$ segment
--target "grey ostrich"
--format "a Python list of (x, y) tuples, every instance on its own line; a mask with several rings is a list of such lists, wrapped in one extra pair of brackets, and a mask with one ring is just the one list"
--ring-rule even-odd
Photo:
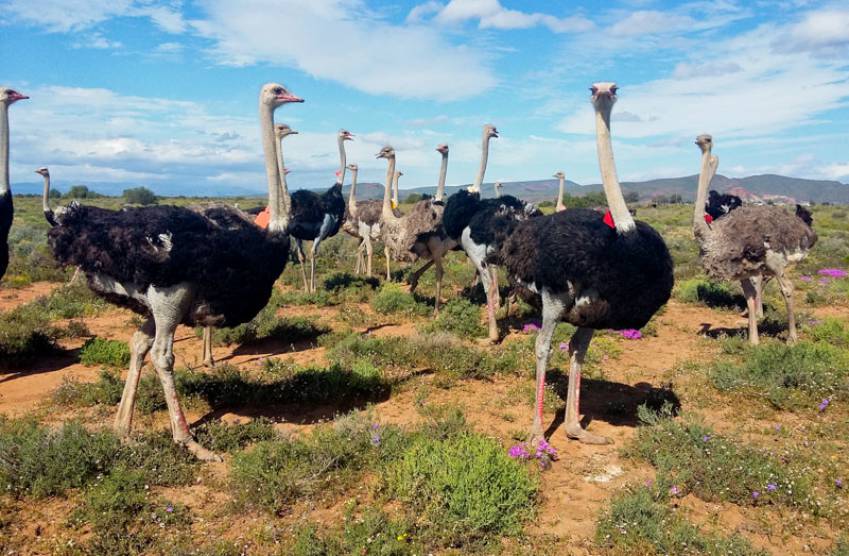
[(502, 181), (498, 180), (494, 182), (495, 199), (496, 198), (501, 198), (503, 194), (503, 186)]
[(552, 177), (558, 178), (559, 182), (558, 193), (555, 208), (555, 212), (561, 212), (567, 209), (564, 203), (565, 183), (565, 173), (562, 171), (558, 171)]
[(231, 326), (251, 320), (267, 303), (275, 282), (286, 264), (290, 245), (288, 230), (291, 199), (280, 178), (277, 167), (273, 115), (275, 109), (285, 103), (304, 102), (281, 85), (270, 83), (262, 86), (259, 97), (259, 113), (268, 187), (270, 217), (267, 231), (255, 226), (249, 215), (228, 206), (213, 207), (203, 211), (171, 206), (128, 208), (116, 211), (75, 204), (48, 214), (48, 221), (56, 224), (48, 231), (48, 241), (55, 258), (60, 264), (80, 266), (85, 274), (90, 288), (109, 302), (129, 308), (147, 319), (132, 338), (130, 367), (115, 422), (116, 430), (127, 435), (131, 428), (137, 388), (144, 359), (148, 351), (164, 390), (170, 418), (173, 439), (203, 460), (221, 459), (195, 441), (179, 403), (173, 375), (175, 330), (179, 324), (209, 326)]
[(609, 439), (590, 432), (581, 427), (579, 405), (581, 370), (594, 330), (640, 328), (668, 301), (673, 286), (673, 266), (671, 257), (661, 236), (647, 224), (633, 219), (625, 202), (617, 176), (610, 137), (610, 116), (617, 89), (614, 83), (598, 83), (592, 86), (592, 100), (596, 115), (597, 148), (604, 192), (612, 218), (605, 218), (595, 210), (571, 209), (519, 222), (502, 246), (499, 256), (514, 286), (542, 302), (542, 325), (536, 340), (536, 407), (530, 439), (535, 443), (543, 437), (543, 401), (545, 378), (553, 333), (559, 320), (568, 322), (578, 327), (569, 342), (570, 365), (564, 431), (568, 437), (589, 444), (607, 444)]
[(0, 86), (0, 279), (4, 277), (9, 261), (8, 238), (14, 215), (14, 210), (9, 175), (9, 132), (8, 109), (11, 104), (29, 97), (5, 86)]
[(740, 281), (747, 304), (749, 341), (753, 346), (759, 343), (757, 323), (759, 282), (775, 277), (785, 302), (788, 315), (788, 343), (794, 343), (798, 340), (793, 302), (793, 283), (785, 273), (789, 266), (805, 258), (817, 239), (816, 233), (802, 219), (780, 207), (747, 205), (736, 209), (709, 224), (705, 218), (705, 203), (709, 185), (718, 165), (718, 159), (712, 155), (713, 141), (710, 135), (704, 134), (697, 137), (696, 142), (703, 154), (694, 211), (693, 231), (700, 248), (700, 257), (706, 273), (712, 278), (720, 280)]

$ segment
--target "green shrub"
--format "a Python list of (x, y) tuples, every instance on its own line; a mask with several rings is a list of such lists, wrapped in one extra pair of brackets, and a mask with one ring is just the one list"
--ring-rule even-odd
[(324, 525), (310, 524), (300, 527), (296, 534), (291, 550), (292, 556), (332, 556), (346, 554), (368, 556), (409, 556), (426, 553), (423, 546), (413, 538), (414, 530), (408, 522), (391, 518), (381, 511), (369, 509), (361, 516), (356, 516), (348, 512), (342, 526), (336, 526), (329, 529)]
[(0, 365), (28, 360), (40, 354), (48, 353), (54, 349), (54, 340), (59, 336), (59, 331), (51, 325), (46, 315), (38, 308), (31, 304), (27, 304), (16, 308), (10, 311), (0, 314), (0, 361)]
[(136, 436), (122, 446), (119, 456), (120, 464), (142, 473), (147, 484), (158, 486), (181, 486), (193, 483), (198, 465), (198, 460), (185, 448), (173, 442), (170, 431), (146, 432)]
[(143, 206), (156, 204), (158, 199), (156, 195), (150, 190), (144, 187), (138, 187), (134, 188), (130, 188), (123, 191), (122, 195), (127, 203), (141, 205)]
[(468, 433), (441, 439), (422, 437), (416, 440), (387, 472), (387, 482), (390, 493), (403, 502), (414, 516), (442, 529), (450, 542), (455, 545), (474, 541), (492, 534), (518, 534), (523, 523), (532, 516), (538, 488), (538, 480), (523, 463), (509, 458), (504, 448), (495, 440)]
[(664, 502), (663, 496), (656, 496), (648, 488), (637, 488), (617, 495), (599, 520), (596, 532), (596, 544), (604, 554), (612, 556), (628, 556), (638, 554), (648, 556), (660, 555), (685, 556), (697, 554), (715, 556), (744, 556), (766, 554), (752, 548), (746, 540), (736, 534), (729, 537), (705, 534), (672, 510)]
[(681, 301), (692, 303), (700, 303), (710, 307), (722, 307), (741, 308), (745, 307), (745, 300), (742, 295), (734, 293), (725, 283), (718, 283), (699, 278), (694, 278), (680, 282), (676, 285), (675, 292), (675, 297)]
[(48, 319), (67, 319), (94, 316), (109, 306), (104, 300), (97, 296), (85, 285), (84, 281), (79, 281), (73, 284), (64, 285), (56, 289), (48, 296), (39, 298), (31, 303), (46, 313)]
[(692, 421), (684, 422), (666, 417), (657, 417), (641, 407), (640, 416), (649, 426), (640, 427), (633, 445), (629, 450), (629, 454), (649, 461), (657, 470), (658, 483), (668, 488), (675, 486), (682, 495), (690, 492), (707, 501), (727, 501), (742, 505), (776, 504), (785, 506), (808, 507), (816, 511), (818, 506), (812, 499), (812, 478), (807, 471), (799, 470), (755, 449), (747, 447), (715, 433), (712, 429)]
[(265, 418), (260, 418), (244, 423), (229, 424), (219, 421), (211, 421), (198, 426), (194, 431), (196, 439), (205, 447), (216, 452), (235, 452), (252, 443), (265, 440), (270, 440), (276, 437), (271, 421)]
[(388, 314), (412, 316), (420, 316), (427, 315), (431, 310), (427, 305), (417, 302), (413, 295), (403, 289), (400, 285), (392, 283), (385, 283), (372, 299), (371, 305), (375, 312), (382, 314)]
[[(269, 339), (284, 341), (291, 343), (310, 342), (314, 341), (320, 336), (330, 331), (328, 327), (316, 323), (305, 317), (281, 318), (276, 315), (277, 308), (271, 305), (265, 308), (253, 319), (247, 323), (230, 328), (218, 328), (213, 330), (213, 342), (218, 345), (248, 344)], [(200, 334), (203, 329), (197, 329), (196, 333)]]
[(751, 391), (766, 398), (777, 407), (792, 407), (812, 406), (823, 398), (834, 396), (843, 398), (849, 395), (849, 352), (826, 342), (816, 342), (803, 341), (794, 346), (772, 343), (752, 347), (736, 362), (720, 361), (710, 367), (709, 372), (713, 384), (720, 390), (742, 389)]
[(821, 322), (811, 327), (808, 331), (808, 335), (814, 340), (820, 342), (825, 342), (845, 349), (849, 347), (849, 324), (839, 319), (833, 318), (826, 318)]
[(130, 358), (130, 350), (128, 345), (124, 342), (96, 337), (90, 339), (85, 342), (80, 351), (80, 362), (85, 365), (91, 366), (100, 365), (104, 365), (112, 367), (125, 367), (129, 364)]
[(120, 443), (114, 435), (105, 431), (90, 433), (81, 424), (73, 422), (67, 423), (57, 430), (51, 430), (31, 420), (10, 420), (0, 416), (0, 489), (16, 496), (25, 495), (44, 497), (64, 493), (67, 489), (80, 487), (109, 470), (119, 455)]
[(481, 321), (480, 308), (464, 298), (458, 298), (450, 301), (440, 309), (438, 317), (425, 328), (430, 331), (439, 331), (450, 332), (459, 336), (469, 338), (486, 336), (486, 330)]
[(62, 384), (53, 392), (53, 401), (61, 405), (69, 406), (86, 407), (96, 405), (118, 405), (123, 391), (123, 381), (118, 373), (110, 371), (101, 370), (97, 381), (92, 383), (84, 383), (72, 378), (64, 377)]

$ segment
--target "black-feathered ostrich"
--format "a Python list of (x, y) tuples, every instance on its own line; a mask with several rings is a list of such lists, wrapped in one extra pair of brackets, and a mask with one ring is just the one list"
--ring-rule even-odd
[(442, 223), (447, 236), (460, 244), (473, 263), (482, 282), (487, 299), (488, 328), (490, 341), (495, 342), (499, 339), (496, 315), (500, 302), (496, 267), (492, 262), (492, 255), (498, 251), (502, 243), (512, 229), (512, 223), (541, 214), (535, 207), (511, 195), (506, 195), (493, 199), (480, 199), (480, 190), (485, 174), (488, 159), (489, 141), (498, 137), (498, 131), (491, 123), (483, 126), (481, 163), (475, 182), (466, 189), (451, 195), (448, 199), (444, 210)]
[(731, 194), (721, 194), (714, 190), (710, 190), (705, 206), (705, 213), (710, 217), (709, 220), (715, 220), (724, 216), (733, 210), (742, 206), (742, 200), (739, 196)]
[(704, 134), (697, 137), (696, 142), (702, 152), (702, 162), (694, 210), (693, 231), (700, 248), (701, 261), (707, 274), (714, 279), (740, 281), (747, 303), (749, 342), (754, 345), (759, 343), (757, 324), (759, 291), (764, 281), (775, 277), (785, 302), (788, 315), (788, 344), (797, 341), (793, 300), (793, 283), (785, 273), (789, 266), (805, 258), (817, 240), (817, 236), (809, 224), (810, 214), (799, 206), (795, 215), (780, 207), (770, 206), (743, 206), (710, 223), (704, 217), (704, 209), (710, 180), (716, 172), (719, 160), (712, 155), (713, 140), (710, 135)]
[(615, 83), (597, 83), (592, 86), (592, 101), (596, 115), (597, 145), (603, 188), (614, 224), (612, 228), (597, 211), (585, 209), (570, 209), (518, 223), (498, 255), (516, 287), (540, 296), (542, 308), (542, 325), (536, 340), (536, 409), (530, 438), (535, 444), (543, 435), (543, 392), (552, 336), (557, 322), (566, 321), (578, 327), (569, 343), (570, 365), (565, 424), (566, 436), (589, 444), (607, 444), (609, 439), (586, 431), (579, 423), (579, 400), (581, 369), (594, 330), (641, 328), (669, 298), (673, 284), (673, 263), (664, 241), (659, 234), (646, 223), (634, 220), (627, 207), (617, 177), (610, 136), (610, 113), (617, 96)]
[(298, 190), (292, 194), (292, 211), (290, 222), (289, 233), (295, 238), (299, 260), (303, 266), (305, 258), (302, 241), (312, 241), (309, 257), (310, 265), (310, 280), (305, 289), (311, 293), (316, 291), (316, 283), (315, 272), (316, 260), (321, 242), (336, 235), (343, 223), (346, 209), (342, 189), (346, 168), (345, 141), (352, 140), (353, 136), (348, 130), (339, 130), (337, 137), (340, 159), (340, 166), (335, 184), (322, 194), (307, 190)]
[(17, 101), (29, 98), (15, 90), (4, 86), (0, 86), (0, 280), (5, 274), (9, 261), (8, 238), (14, 215), (14, 211), (9, 174), (9, 133), (8, 110), (9, 106)]
[(272, 83), (262, 86), (259, 97), (259, 112), (268, 186), (270, 217), (268, 228), (263, 230), (253, 224), (253, 219), (237, 209), (221, 206), (202, 211), (170, 206), (131, 208), (116, 211), (73, 204), (47, 216), (57, 223), (48, 233), (48, 242), (58, 263), (81, 266), (93, 291), (110, 302), (133, 310), (147, 319), (131, 340), (131, 363), (115, 422), (116, 429), (124, 435), (130, 431), (138, 383), (145, 355), (149, 352), (165, 393), (174, 441), (185, 446), (201, 460), (215, 460), (217, 456), (197, 443), (192, 436), (178, 400), (173, 374), (174, 356), (173, 349), (174, 335), (177, 325), (232, 326), (249, 321), (267, 304), (274, 284), (286, 264), (290, 241), (288, 233), (291, 200), (280, 179), (277, 167), (273, 115), (275, 109), (283, 104), (302, 101), (281, 85)]

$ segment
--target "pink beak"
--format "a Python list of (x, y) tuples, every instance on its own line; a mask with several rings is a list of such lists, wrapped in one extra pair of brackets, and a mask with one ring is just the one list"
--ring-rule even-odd
[(10, 96), (13, 101), (23, 100), (25, 99), (29, 99), (30, 97), (17, 92), (13, 92)]
[(303, 103), (304, 99), (291, 94), (279, 94), (276, 98), (284, 102), (290, 102)]

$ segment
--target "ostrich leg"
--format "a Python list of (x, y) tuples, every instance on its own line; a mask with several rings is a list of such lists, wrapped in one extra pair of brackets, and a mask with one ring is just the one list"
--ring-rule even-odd
[(756, 315), (758, 319), (762, 319), (764, 317), (763, 298), (763, 292), (768, 280), (762, 276), (757, 276), (751, 278), (756, 291)]
[(545, 289), (542, 294), (543, 305), (542, 316), (542, 324), (535, 343), (536, 369), (536, 401), (534, 418), (529, 441), (532, 446), (537, 446), (540, 440), (544, 440), (544, 431), (542, 426), (543, 418), (544, 391), (548, 360), (550, 352), (552, 335), (566, 305), (561, 297), (554, 296)]
[(365, 260), (364, 256), (365, 246), (365, 238), (359, 244), (357, 249), (355, 269), (355, 274), (358, 275), (365, 272)]
[[(488, 335), (490, 343), (497, 343), (499, 339), (499, 335), (496, 317), (498, 298), (497, 288), (498, 290), (497, 275), (494, 267), (488, 267), (487, 272), (487, 276), (490, 284), (486, 293), (487, 299), (488, 321)], [(482, 278), (486, 284), (487, 278)]]
[(371, 241), (371, 239), (367, 237), (364, 241), (367, 257), (366, 270), (366, 274), (368, 278), (372, 276), (373, 248)]
[(579, 327), (569, 341), (570, 366), (566, 407), (565, 430), (567, 437), (587, 444), (600, 445), (613, 443), (609, 438), (591, 433), (584, 429), (580, 423), (580, 413), (579, 409), (580, 395), (581, 371), (585, 356), (594, 332), (593, 329)]
[(419, 269), (413, 272), (409, 281), (410, 285), (410, 292), (413, 293), (417, 287), (418, 281), (423, 274), (428, 269), (434, 264), (434, 260), (430, 259), (423, 264)]
[(435, 294), (435, 299), (434, 316), (437, 316), (439, 312), (441, 295), (441, 289), (444, 273), (444, 269), (441, 257), (436, 255), (434, 258), (434, 263), (436, 266), (435, 273), (436, 277)]
[(203, 335), (203, 365), (211, 368), (215, 366), (212, 349), (212, 328), (208, 326), (204, 328)]
[(170, 419), (173, 439), (176, 443), (184, 445), (190, 452), (203, 461), (221, 461), (220, 457), (203, 447), (195, 441), (189, 430), (186, 418), (180, 406), (173, 375), (174, 355), (173, 350), (174, 334), (182, 316), (188, 308), (193, 292), (191, 288), (184, 283), (170, 288), (155, 289), (152, 285), (148, 294), (148, 299), (153, 310), (156, 331), (151, 352), (151, 358), (163, 388)]
[(305, 266), (305, 262), (306, 258), (303, 247), (303, 241), (299, 239), (296, 239), (296, 249), (303, 282), (305, 292), (310, 293), (309, 285), (307, 280)]
[(130, 366), (115, 421), (114, 428), (119, 435), (125, 436), (130, 433), (132, 426), (132, 421), (137, 390), (141, 371), (145, 357), (150, 350), (154, 341), (155, 328), (153, 319), (147, 319), (134, 334), (130, 343), (131, 353)]
[(793, 286), (792, 281), (787, 278), (783, 273), (776, 275), (776, 279), (779, 285), (780, 290), (786, 305), (788, 324), (788, 338), (787, 343), (792, 345), (798, 341), (795, 318), (793, 298)]
[(749, 341), (750, 345), (759, 345), (759, 338), (757, 324), (757, 290), (752, 280), (748, 279), (742, 279), (741, 284), (747, 304)]
[(385, 256), (386, 262), (386, 280), (387, 282), (391, 281), (390, 257), (390, 249), (387, 244), (384, 249)]

